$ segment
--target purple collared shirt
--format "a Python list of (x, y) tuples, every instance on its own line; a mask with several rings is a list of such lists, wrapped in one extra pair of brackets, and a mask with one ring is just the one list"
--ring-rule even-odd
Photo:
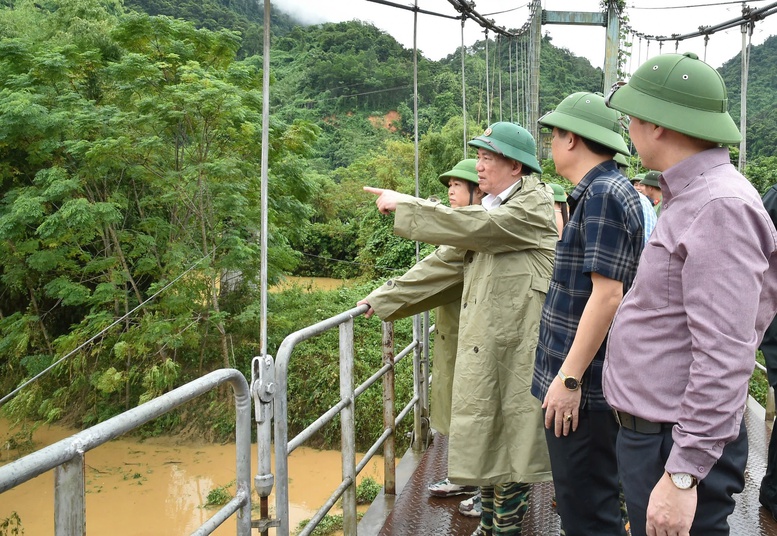
[(672, 432), (674, 444), (665, 467), (669, 473), (684, 472), (703, 479), (720, 456), (724, 446), (738, 436), (755, 355), (764, 332), (777, 311), (777, 232), (754, 187), (730, 165), (728, 148), (716, 148), (696, 154), (665, 171), (660, 179), (663, 196), (662, 213), (641, 257), (634, 284), (621, 303), (611, 327), (604, 368), (603, 387), (606, 400), (614, 408), (654, 422), (677, 423)]

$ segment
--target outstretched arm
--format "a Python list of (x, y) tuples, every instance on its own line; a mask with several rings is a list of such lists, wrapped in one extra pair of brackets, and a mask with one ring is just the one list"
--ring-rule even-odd
[(402, 194), (393, 190), (364, 186), (364, 191), (377, 195), (376, 204), (380, 212), (385, 215), (396, 210), (398, 202), (402, 200), (410, 200), (414, 199), (412, 195)]

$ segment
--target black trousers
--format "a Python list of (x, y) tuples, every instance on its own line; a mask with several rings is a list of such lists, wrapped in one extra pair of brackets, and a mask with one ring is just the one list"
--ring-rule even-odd
[[(642, 536), (646, 534), (646, 510), (650, 495), (655, 485), (665, 472), (664, 466), (673, 445), (672, 430), (668, 429), (657, 434), (644, 434), (623, 428), (618, 433), (617, 448), (618, 463), (629, 515), (632, 536)], [(696, 512), (690, 532), (691, 536), (729, 536), (728, 516), (734, 511), (735, 503), (732, 494), (741, 492), (744, 488), (744, 472), (747, 461), (748, 448), (746, 427), (743, 418), (738, 438), (726, 445), (720, 458), (707, 475), (698, 485), (697, 494), (698, 499)]]
[(556, 438), (553, 429), (545, 431), (550, 457), (558, 511), (566, 536), (622, 536), (626, 534), (622, 524), (619, 497), (619, 480), (615, 449), (618, 427), (612, 411), (592, 411), (580, 409), (578, 429), (567, 436)]
[[(767, 466), (766, 471), (761, 484), (761, 496), (765, 500), (776, 507), (771, 510), (777, 509), (777, 434), (773, 428), (768, 449)], [(768, 381), (773, 388), (777, 385), (777, 320), (774, 320), (768, 328), (761, 343), (760, 349), (764, 355)]]

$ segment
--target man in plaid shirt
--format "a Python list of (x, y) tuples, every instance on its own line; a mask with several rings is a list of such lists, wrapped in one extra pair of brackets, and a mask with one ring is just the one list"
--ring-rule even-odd
[(547, 441), (550, 455), (558, 510), (566, 535), (625, 535), (619, 503), (619, 482), (615, 448), (618, 425), (603, 396), (601, 380), (606, 338), (610, 323), (623, 296), (633, 281), (644, 244), (644, 220), (638, 193), (619, 171), (613, 157), (616, 152), (629, 154), (623, 138), (619, 114), (606, 107), (602, 96), (591, 93), (575, 93), (560, 103), (556, 110), (542, 117), (539, 124), (553, 129), (551, 147), (556, 170), (576, 186), (569, 197), (570, 219), (556, 248), (556, 257), (551, 285), (543, 307), (531, 393), (543, 403)]

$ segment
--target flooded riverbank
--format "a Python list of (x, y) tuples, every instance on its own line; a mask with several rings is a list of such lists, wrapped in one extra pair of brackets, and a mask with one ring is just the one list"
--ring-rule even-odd
[[(218, 510), (204, 507), (209, 493), (216, 488), (226, 486), (230, 494), (234, 494), (235, 464), (235, 444), (217, 445), (188, 443), (180, 444), (173, 438), (156, 438), (140, 441), (130, 438), (120, 438), (86, 453), (86, 517), (88, 534), (120, 536), (188, 535)], [(302, 520), (310, 518), (341, 481), (340, 453), (300, 447), (291, 454), (289, 462), (290, 490), (290, 527), (294, 530)], [(53, 507), (54, 501), (53, 470), (0, 495), (0, 522), (16, 512), (27, 536), (54, 534)], [(35, 448), (42, 448), (76, 432), (62, 427), (42, 425), (34, 434)], [(0, 466), (16, 458), (17, 453), (8, 442), (10, 436), (7, 421), (0, 419)], [(382, 484), (383, 459), (375, 456), (357, 481), (369, 475)], [(213, 534), (234, 536), (236, 530), (233, 517)], [(256, 468), (256, 448), (254, 444), (252, 458), (252, 478)], [(270, 496), (271, 514), (274, 510), (274, 495)], [(254, 493), (255, 507), (259, 500)], [(260, 517), (257, 510), (253, 517)]]

